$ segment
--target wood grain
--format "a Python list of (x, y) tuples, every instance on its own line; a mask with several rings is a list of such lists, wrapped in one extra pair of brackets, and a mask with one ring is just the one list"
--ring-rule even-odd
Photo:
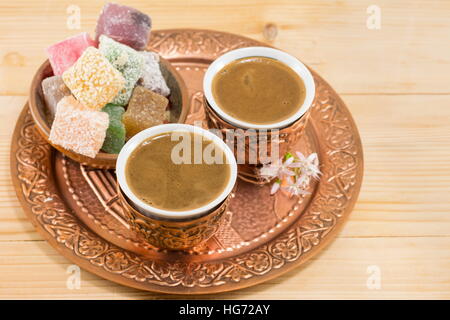
[[(450, 9), (450, 2), (433, 0), (379, 0), (374, 2), (360, 1), (300, 1), (296, 0), (268, 1), (253, 0), (244, 2), (239, 0), (223, 1), (191, 1), (168, 0), (161, 2), (127, 1), (128, 4), (149, 13), (153, 19), (153, 27), (158, 29), (183, 27), (216, 29), (240, 34), (264, 41), (263, 31), (266, 24), (271, 23), (278, 27), (278, 35), (272, 44), (296, 55), (330, 81), (339, 93), (450, 93), (448, 82), (450, 78), (450, 56), (447, 51), (450, 40), (448, 13)], [(13, 4), (2, 0), (0, 27), (1, 42), (0, 51), (2, 74), (0, 80), (0, 94), (22, 95), (27, 93), (30, 78), (45, 58), (45, 48), (51, 44), (83, 30), (93, 33), (97, 17), (104, 2), (85, 0), (41, 1), (23, 0)], [(371, 3), (381, 7), (381, 30), (370, 30), (366, 28), (367, 8)], [(67, 8), (71, 5), (78, 5), (81, 11), (81, 30), (70, 30), (67, 26)]]
[[(163, 2), (129, 1), (125, 2), (152, 15), (154, 28), (194, 27), (215, 29), (242, 34), (262, 41), (266, 24), (275, 24), (277, 35), (271, 44), (294, 54), (318, 71), (342, 96), (352, 113), (361, 133), (365, 155), (365, 175), (359, 200), (348, 222), (336, 240), (321, 254), (303, 267), (266, 283), (236, 292), (199, 298), (249, 299), (372, 298), (450, 298), (450, 157), (450, 21), (448, 17), (450, 1), (350, 1), (273, 1), (251, 0), (242, 5), (240, 1), (193, 1), (167, 0)], [(46, 46), (67, 36), (83, 31), (93, 31), (96, 17), (103, 3), (84, 0), (39, 2), (28, 0), (9, 2), (0, 0), (0, 146), (0, 298), (90, 298), (94, 299), (143, 298), (187, 298), (147, 293), (120, 286), (83, 271), (80, 290), (69, 290), (66, 286), (68, 261), (62, 257), (39, 236), (26, 218), (15, 195), (9, 173), (9, 145), (16, 119), (27, 98), (28, 87), (34, 72), (44, 59)], [(367, 8), (371, 3), (381, 7), (381, 30), (368, 30), (366, 26)], [(66, 26), (68, 5), (78, 5), (81, 10), (81, 30), (69, 30)], [(367, 268), (373, 265), (379, 267), (382, 279), (380, 290), (368, 289), (366, 283), (369, 276)]]
[[(275, 279), (256, 286), (234, 292), (203, 296), (182, 296), (159, 294), (140, 291), (115, 284), (85, 271), (81, 271), (81, 284), (80, 289), (69, 290), (66, 285), (70, 263), (45, 242), (0, 242), (0, 298), (18, 298), (31, 297), (45, 299), (63, 298), (68, 299), (133, 299), (137, 298), (154, 299), (168, 298), (173, 299), (210, 299), (333, 299), (337, 298), (356, 299), (364, 298), (379, 299), (421, 298), (426, 299), (448, 298), (450, 294), (450, 276), (448, 272), (450, 265), (450, 238), (434, 238), (406, 237), (397, 239), (385, 238), (340, 238), (333, 242), (328, 249), (302, 267)], [(367, 268), (373, 265), (379, 267), (381, 274), (381, 289), (368, 289), (366, 284), (368, 276)]]

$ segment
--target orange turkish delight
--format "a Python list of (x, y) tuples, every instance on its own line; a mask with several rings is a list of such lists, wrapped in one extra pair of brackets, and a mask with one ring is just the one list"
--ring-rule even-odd
[(125, 124), (127, 138), (130, 138), (144, 129), (161, 124), (167, 119), (166, 110), (168, 103), (168, 99), (141, 86), (136, 86), (131, 97), (128, 107), (122, 118), (122, 122)]
[(96, 111), (100, 110), (108, 103), (113, 100), (116, 95), (124, 88), (125, 80), (121, 73), (111, 65), (111, 63), (101, 54), (99, 50), (93, 47), (88, 47), (74, 65), (64, 72), (62, 76), (64, 82), (81, 104), (88, 108)]

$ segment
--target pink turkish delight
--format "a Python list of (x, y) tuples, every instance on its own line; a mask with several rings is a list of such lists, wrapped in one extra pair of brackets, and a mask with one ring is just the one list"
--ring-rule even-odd
[(137, 50), (142, 50), (146, 48), (149, 39), (151, 27), (151, 20), (149, 16), (135, 9), (130, 7), (112, 3), (107, 3), (103, 8), (97, 22), (96, 33), (96, 40), (98, 41), (101, 35), (105, 35), (116, 41), (129, 46)]
[(96, 42), (90, 38), (89, 34), (85, 32), (72, 37), (68, 38), (49, 47), (47, 50), (48, 57), (54, 73), (54, 75), (62, 75), (63, 72), (73, 65), (87, 48), (91, 46), (96, 46)]

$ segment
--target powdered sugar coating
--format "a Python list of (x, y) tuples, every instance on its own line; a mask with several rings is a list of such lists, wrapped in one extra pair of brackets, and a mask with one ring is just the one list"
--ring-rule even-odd
[(98, 19), (96, 29), (96, 40), (98, 41), (101, 35), (105, 35), (119, 42), (129, 46), (137, 50), (142, 50), (146, 48), (149, 39), (151, 27), (151, 20), (149, 16), (136, 9), (126, 6), (113, 3), (107, 3), (103, 8)]
[(60, 75), (75, 63), (85, 50), (90, 46), (96, 46), (96, 42), (90, 38), (88, 33), (84, 32), (59, 42), (47, 48), (47, 52), (49, 59), (49, 61), (52, 67), (54, 75)]
[(89, 157), (94, 158), (97, 154), (102, 146), (109, 123), (109, 117), (107, 113), (99, 111), (95, 111), (87, 109), (71, 96), (62, 98), (57, 106), (56, 115), (50, 133), (49, 139), (52, 143), (60, 146), (64, 148)]
[(100, 38), (99, 50), (116, 69), (120, 71), (125, 79), (125, 86), (111, 102), (122, 106), (127, 105), (135, 85), (142, 73), (142, 69), (144, 65), (144, 59), (142, 55), (130, 47), (115, 41), (107, 36), (102, 35)]
[(44, 79), (41, 84), (43, 90), (44, 98), (49, 114), (52, 119), (54, 118), (56, 112), (56, 108), (58, 103), (63, 97), (72, 95), (70, 91), (63, 81), (61, 76), (53, 76)]
[(114, 99), (115, 96), (124, 88), (125, 80), (121, 73), (113, 67), (109, 61), (101, 54), (99, 50), (93, 47), (89, 47), (72, 67), (63, 73), (62, 77), (65, 83), (75, 97), (86, 107), (93, 110), (99, 110), (105, 105)]
[(160, 65), (159, 63), (160, 59), (158, 54), (154, 52), (143, 51), (139, 53), (144, 57), (144, 64), (142, 73), (141, 78), (139, 84), (148, 89), (153, 91), (166, 97), (170, 95), (170, 90), (161, 72)]

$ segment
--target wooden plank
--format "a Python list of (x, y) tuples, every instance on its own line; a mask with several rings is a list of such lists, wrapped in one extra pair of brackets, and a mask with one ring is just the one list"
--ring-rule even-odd
[[(134, 0), (126, 3), (151, 14), (155, 29), (172, 28), (209, 28), (241, 34), (276, 46), (297, 56), (327, 79), (346, 101), (359, 127), (365, 152), (365, 176), (359, 200), (347, 224), (329, 248), (304, 266), (272, 281), (236, 292), (195, 298), (249, 299), (372, 298), (450, 298), (450, 199), (450, 131), (448, 127), (450, 95), (449, 18), (450, 1), (434, 0), (427, 1), (413, 0), (381, 0), (374, 3), (351, 0), (332, 1), (260, 0), (241, 1), (169, 0), (159, 3)], [(50, 44), (82, 31), (93, 32), (97, 16), (103, 3), (84, 0), (40, 1), (23, 0), (15, 3), (0, 4), (0, 137), (0, 298), (14, 298), (135, 299), (188, 298), (142, 292), (115, 284), (82, 270), (81, 290), (69, 290), (66, 286), (67, 268), (72, 264), (60, 255), (35, 232), (16, 199), (9, 172), (9, 149), (12, 132), (18, 115), (25, 102), (32, 76), (45, 57), (44, 49)], [(367, 9), (373, 3), (381, 8), (381, 30), (370, 30), (366, 27)], [(70, 30), (67, 26), (67, 9), (72, 4), (81, 8), (81, 30)], [(374, 266), (381, 271), (381, 290), (367, 288), (369, 266)], [(272, 42), (262, 36), (268, 23), (274, 25), (279, 33)]]
[(405, 95), (401, 96), (381, 95), (369, 95), (365, 96), (343, 96), (354, 117), (360, 131), (364, 150), (365, 172), (360, 196), (355, 209), (347, 226), (340, 236), (450, 236), (450, 200), (448, 196), (450, 189), (450, 132), (449, 128), (450, 110), (446, 106), (450, 100), (448, 96), (425, 96)]
[[(166, 298), (227, 299), (310, 299), (318, 298), (327, 299), (354, 299), (369, 298), (373, 299), (444, 298), (450, 297), (450, 238), (408, 238), (400, 238), (338, 239), (319, 256), (304, 266), (278, 278), (256, 286), (230, 293), (201, 296), (180, 296), (149, 293), (124, 287), (108, 281), (82, 270), (80, 289), (69, 290), (66, 284), (69, 275), (67, 271), (71, 263), (61, 256), (45, 242), (0, 242), (0, 298), (5, 299), (15, 298), (114, 299), (133, 299), (137, 298), (156, 299)], [(370, 276), (368, 269), (378, 268), (380, 275), (380, 289), (369, 289), (367, 282)]]
[[(450, 78), (450, 58), (448, 51), (450, 21), (447, 14), (450, 8), (450, 2), (435, 0), (424, 1), (416, 0), (380, 0), (375, 3), (381, 10), (381, 30), (368, 30), (366, 23), (368, 18), (367, 9), (371, 2), (345, 0), (341, 1), (304, 1), (290, 0), (276, 1), (254, 0), (244, 2), (237, 0), (212, 2), (207, 0), (187, 1), (171, 0), (162, 2), (130, 1), (126, 3), (152, 15), (154, 29), (173, 28), (209, 28), (241, 34), (259, 40), (265, 40), (263, 34), (266, 24), (275, 24), (278, 34), (272, 44), (295, 55), (318, 71), (341, 93), (450, 93), (448, 85)], [(86, 0), (80, 0), (75, 3), (71, 0), (38, 2), (29, 0), (0, 5), (0, 95), (26, 95), (33, 74), (45, 58), (45, 48), (53, 43), (82, 31), (94, 32), (97, 17), (103, 3)], [(75, 4), (81, 9), (81, 30), (72, 30), (67, 27), (67, 8)]]

